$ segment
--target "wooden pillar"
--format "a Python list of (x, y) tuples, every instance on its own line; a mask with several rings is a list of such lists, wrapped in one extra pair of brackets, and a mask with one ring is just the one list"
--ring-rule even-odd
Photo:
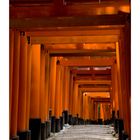
[(63, 92), (64, 98), (64, 110), (65, 122), (67, 125), (68, 121), (69, 107), (69, 99), (70, 95), (69, 97), (70, 91), (69, 86), (70, 88), (69, 84), (70, 86), (70, 72), (69, 67), (65, 67), (64, 70), (64, 94)]
[(31, 68), (32, 72), (31, 70), (31, 87), (30, 104), (30, 120), (29, 127), (32, 133), (31, 134), (31, 140), (40, 140), (41, 138), (41, 134), (40, 136), (41, 130), (41, 125), (40, 108), (40, 70), (41, 50), (40, 45), (39, 45), (35, 44), (37, 45), (32, 45), (32, 53)]
[(48, 50), (46, 50), (45, 55), (45, 120), (48, 121), (50, 116), (49, 116), (50, 102), (51, 102), (50, 99), (51, 93), (49, 91), (51, 90), (49, 89), (50, 85), (49, 79), (50, 77), (50, 56)]
[(122, 31), (120, 43), (120, 56), (121, 64), (120, 62), (121, 66), (121, 77), (123, 82), (122, 83), (122, 96), (124, 100), (123, 109), (124, 128), (125, 132), (130, 136), (131, 135), (130, 131), (131, 133), (130, 121), (131, 121), (130, 117), (131, 115), (130, 111), (131, 105), (130, 106), (131, 92), (131, 83), (130, 79), (131, 81), (130, 73), (131, 75), (130, 69), (131, 71), (131, 61), (130, 54), (131, 50), (130, 45), (130, 24), (131, 23), (127, 22), (123, 30)]
[(93, 103), (95, 104), (95, 119), (97, 122), (98, 118), (98, 103), (97, 102)]
[(50, 88), (49, 90), (50, 86), (50, 55), (48, 50), (45, 50), (45, 97), (44, 95), (45, 101), (44, 110), (45, 116), (46, 130), (46, 137), (47, 139), (50, 135), (51, 131), (51, 120), (50, 120), (51, 118), (50, 101), (51, 103), (50, 98), (51, 94), (50, 92)]
[(51, 57), (50, 72), (50, 96), (51, 94), (50, 99), (50, 105), (52, 112), (52, 116), (56, 115), (55, 114), (54, 112), (55, 108), (55, 94), (56, 88), (55, 90), (56, 82), (56, 65), (57, 57)]
[(56, 89), (55, 93), (56, 91), (55, 96), (55, 110), (56, 124), (55, 132), (59, 132), (60, 130), (60, 96), (61, 98), (60, 94), (61, 90), (60, 91), (61, 87), (60, 89), (61, 83), (60, 85), (61, 80), (60, 82), (61, 76), (61, 71), (60, 67), (61, 69), (60, 62), (61, 61), (57, 60), (56, 71), (57, 75), (56, 76)]
[(92, 99), (93, 105), (93, 121), (95, 121), (95, 104), (94, 99)]
[(77, 117), (78, 110), (77, 105), (78, 107), (78, 84), (75, 83), (74, 86), (73, 99), (73, 111), (72, 115), (73, 117)]
[(84, 111), (83, 112), (84, 116), (84, 120), (87, 120), (88, 118), (88, 114), (89, 116), (88, 111), (89, 108), (88, 103), (88, 97), (87, 93), (84, 93), (83, 96), (83, 100), (84, 104), (83, 105)]
[(27, 64), (28, 56), (28, 45), (27, 38), (25, 32), (20, 32), (20, 67), (19, 71), (20, 69), (19, 76), (19, 89), (18, 106), (18, 122), (17, 127), (19, 138), (19, 139), (23, 139), (28, 140), (28, 138), (29, 138), (31, 134), (29, 130), (28, 128), (27, 130), (27, 121), (30, 121), (28, 120), (27, 119), (27, 110), (28, 104), (27, 99), (28, 101), (27, 94), (27, 84), (28, 82), (27, 75), (28, 77), (27, 72), (28, 68), (27, 70), (28, 62)]
[(30, 101), (31, 87), (31, 65), (32, 51), (32, 47), (30, 43), (30, 37), (27, 37), (28, 41), (27, 54), (27, 89), (26, 93), (27, 91), (26, 98), (26, 114), (27, 118), (26, 123), (26, 129), (29, 130), (29, 125), (30, 111)]
[(45, 112), (46, 111), (45, 108), (45, 100), (46, 102), (45, 93), (45, 49), (43, 45), (41, 45), (41, 50), (40, 65), (40, 102), (39, 100), (40, 104), (39, 107), (40, 107), (39, 111), (40, 111), (41, 122), (44, 123), (46, 121)]
[(56, 94), (55, 96), (56, 92), (56, 67), (57, 57), (51, 57), (50, 62), (50, 87), (49, 85), (50, 91), (49, 89), (50, 95), (50, 101), (51, 115), (51, 132), (55, 132), (55, 101), (56, 97), (55, 99)]
[(39, 110), (40, 94), (40, 53), (41, 55), (40, 50), (40, 45), (33, 45), (32, 48), (32, 65), (31, 70), (32, 68), (31, 79), (31, 93), (30, 108), (30, 118), (39, 118)]
[(100, 115), (101, 114), (100, 118), (104, 121), (104, 117), (103, 108), (103, 103), (101, 103), (100, 108), (100, 113), (101, 111)]
[(78, 117), (81, 118), (82, 118), (82, 92), (83, 91), (79, 90), (78, 95)]
[(25, 131), (26, 129), (26, 104), (27, 88), (27, 41), (26, 43), (27, 39), (25, 35), (25, 32), (20, 32), (20, 67), (19, 71), (20, 69), (19, 76), (19, 90), (18, 105), (18, 132), (20, 133)]
[(118, 90), (119, 88), (118, 92), (118, 96), (119, 100), (118, 98), (119, 102), (119, 118), (123, 119), (123, 111), (122, 98), (122, 84), (121, 77), (121, 73), (120, 69), (121, 71), (120, 64), (121, 66), (120, 61), (120, 49), (119, 44), (120, 43), (116, 42), (116, 55), (117, 67), (118, 81)]
[(83, 118), (85, 121), (85, 93), (83, 93)]
[(73, 98), (74, 84), (74, 79), (73, 81), (74, 75), (72, 73), (70, 76), (70, 90), (69, 103), (69, 114), (72, 115), (72, 111), (73, 113), (72, 109), (73, 111)]
[(10, 74), (9, 72), (10, 77), (10, 81), (9, 79), (10, 84), (9, 85), (10, 93), (9, 100), (10, 98), (9, 103), (9, 109), (10, 107), (9, 111), (10, 109), (9, 115), (10, 113), (9, 120), (9, 124), (11, 124), (11, 117), (12, 103), (12, 94), (13, 80), (12, 82), (13, 78), (13, 65), (14, 61), (13, 63), (14, 55), (14, 30), (10, 29), (10, 41), (9, 56), (9, 68)]
[(20, 56), (20, 33), (17, 31), (15, 31), (14, 34), (14, 47), (13, 62), (13, 71), (12, 86), (12, 95), (11, 100), (12, 98), (11, 114), (10, 129), (10, 138), (13, 138), (17, 136), (17, 128), (18, 112), (18, 101), (19, 85), (19, 72)]
[(64, 121), (63, 108), (63, 96), (64, 88), (63, 90), (64, 82), (64, 68), (61, 64), (60, 69), (61, 73), (60, 74), (60, 129), (62, 130), (63, 129)]
[(114, 94), (114, 106), (113, 110), (115, 110), (115, 116), (117, 119), (117, 112), (119, 109), (118, 95), (118, 87), (119, 89), (118, 84), (118, 76), (117, 69), (117, 65), (115, 62), (112, 66), (112, 91)]
[(60, 89), (61, 87), (60, 92), (60, 114), (62, 117), (62, 113), (64, 109), (63, 106), (64, 99), (63, 101), (64, 86), (64, 68), (65, 67), (61, 66), (61, 78), (60, 83), (61, 81), (60, 85)]

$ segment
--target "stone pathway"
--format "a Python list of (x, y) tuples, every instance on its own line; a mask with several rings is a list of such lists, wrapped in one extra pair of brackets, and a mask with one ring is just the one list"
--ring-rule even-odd
[(112, 136), (112, 131), (114, 130), (113, 127), (112, 127), (108, 125), (76, 125), (74, 126), (69, 127), (71, 128), (66, 128), (60, 132), (52, 135), (48, 140), (117, 140), (119, 139)]

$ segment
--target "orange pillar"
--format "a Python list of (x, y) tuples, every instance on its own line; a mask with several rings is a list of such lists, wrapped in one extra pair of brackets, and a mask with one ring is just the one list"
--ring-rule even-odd
[(99, 103), (95, 102), (95, 119), (97, 122), (98, 118), (98, 104)]
[(39, 111), (40, 94), (40, 45), (32, 45), (32, 65), (31, 70), (32, 68), (31, 79), (31, 93), (30, 108), (30, 118), (40, 118)]
[(46, 100), (45, 95), (45, 49), (43, 45), (41, 45), (41, 54), (40, 61), (41, 59), (40, 64), (40, 103), (39, 108), (40, 106), (39, 112), (40, 110), (41, 123), (44, 123), (46, 121), (45, 112), (46, 111), (45, 108), (45, 104)]
[(56, 90), (56, 67), (57, 57), (51, 57), (50, 64), (50, 82), (49, 86), (50, 96), (50, 102), (51, 116), (51, 132), (55, 132), (55, 98), (56, 94), (55, 96)]
[(65, 67), (64, 70), (64, 94), (63, 92), (64, 98), (64, 112), (63, 112), (65, 117), (63, 118), (66, 118), (64, 122), (65, 122), (66, 125), (68, 122), (69, 107), (69, 99), (70, 95), (69, 97), (70, 92), (70, 88), (69, 90), (70, 84), (70, 72), (69, 67)]
[(50, 82), (49, 84), (50, 72), (50, 56), (48, 51), (46, 51), (45, 60), (46, 64), (45, 62), (45, 109), (44, 107), (45, 111), (45, 120), (48, 121), (49, 121), (49, 116), (50, 118), (49, 114), (50, 104), (50, 95), (49, 88), (50, 84), (49, 86)]
[(12, 101), (11, 114), (10, 129), (10, 138), (18, 137), (17, 136), (17, 127), (18, 111), (18, 101), (19, 85), (19, 72), (20, 56), (20, 33), (17, 31), (15, 31), (14, 34), (14, 47), (13, 62), (13, 72), (12, 87), (12, 99), (11, 103)]
[(61, 71), (60, 67), (61, 69), (60, 62), (61, 61), (57, 60), (56, 71), (57, 75), (56, 76), (56, 85), (55, 89), (56, 87), (55, 100), (55, 113), (56, 121), (55, 119), (56, 123), (56, 127), (55, 132), (59, 132), (60, 130), (60, 96), (61, 98), (60, 94), (61, 90), (60, 91), (61, 87), (60, 89), (61, 83), (60, 85), (61, 80), (60, 82), (61, 76)]
[(79, 90), (78, 95), (78, 116), (81, 120), (82, 116), (82, 91)]
[(73, 117), (77, 117), (78, 109), (77, 105), (78, 107), (78, 84), (75, 83), (74, 86), (73, 99), (73, 111), (72, 115)]
[(73, 77), (74, 77), (72, 73), (70, 76), (70, 91), (69, 104), (69, 114), (72, 115), (73, 105), (73, 96), (74, 86), (74, 82)]
[(18, 105), (18, 124), (17, 129), (18, 127), (18, 132), (22, 133), (22, 132), (26, 131), (26, 116), (27, 118), (26, 113), (26, 104), (27, 88), (27, 39), (25, 35), (25, 32), (21, 32), (20, 35), (20, 67), (19, 71), (20, 69), (19, 76), (19, 90)]
[(27, 89), (26, 93), (27, 91), (26, 98), (26, 114), (27, 118), (26, 123), (26, 129), (29, 130), (29, 125), (30, 111), (30, 100), (31, 86), (31, 63), (32, 51), (32, 47), (30, 43), (30, 37), (27, 37), (28, 39), (27, 56)]
[(119, 102), (119, 118), (123, 119), (123, 111), (122, 96), (122, 90), (123, 86), (122, 88), (121, 74), (121, 70), (120, 57), (120, 49), (119, 44), (120, 43), (116, 42), (116, 54), (117, 68), (118, 82), (118, 90), (119, 88), (118, 92), (118, 96), (119, 100), (118, 98)]
[(10, 112), (9, 115), (10, 113), (9, 120), (10, 118), (9, 125), (11, 121), (11, 117), (12, 103), (12, 90), (13, 82), (12, 84), (13, 80), (12, 82), (13, 78), (13, 64), (14, 50), (14, 30), (11, 29), (10, 32), (10, 41), (9, 56), (9, 66), (10, 70), (9, 68), (10, 74), (9, 72), (10, 77), (10, 81), (9, 79), (10, 85), (9, 83), (10, 94), (9, 99), (10, 97), (9, 104)]
[(52, 114), (50, 115), (55, 116), (55, 112), (54, 114), (55, 108), (55, 94), (56, 88), (55, 90), (56, 82), (56, 65), (57, 57), (51, 57), (51, 59), (50, 64), (51, 62), (50, 67), (50, 107), (52, 111)]
[(100, 115), (101, 113), (100, 117), (104, 122), (104, 116), (103, 107), (103, 103), (101, 103), (100, 106)]
[(130, 123), (131, 125), (130, 120), (131, 122), (130, 115), (131, 117), (130, 111), (131, 105), (130, 105), (131, 89), (130, 90), (131, 85), (130, 76), (131, 72), (130, 71), (131, 67), (130, 64), (131, 66), (130, 62), (131, 64), (130, 54), (131, 50), (130, 45), (130, 25), (128, 22), (125, 26), (124, 30), (122, 32), (122, 36), (120, 42), (120, 56), (121, 64), (120, 62), (121, 66), (120, 65), (121, 69), (121, 77), (123, 82), (122, 83), (122, 96), (124, 100), (123, 109), (124, 128), (125, 132), (127, 132), (127, 134), (131, 135), (130, 130), (131, 132)]
[(61, 77), (60, 82), (60, 116), (62, 120), (63, 107), (63, 98), (64, 88), (63, 90), (64, 82), (64, 67), (62, 66), (60, 67), (61, 71), (61, 75), (60, 73), (61, 76), (60, 79)]
[(112, 66), (112, 86), (113, 84), (112, 89), (114, 93), (114, 101), (115, 109), (114, 107), (115, 113), (116, 119), (117, 117), (117, 112), (119, 109), (118, 95), (118, 87), (119, 89), (118, 84), (118, 79), (117, 70), (117, 66), (115, 62)]
[(32, 69), (31, 74), (31, 85), (30, 102), (30, 124), (31, 136), (32, 140), (36, 139), (40, 139), (41, 125), (40, 108), (40, 65), (41, 55), (40, 57), (41, 53), (41, 49), (39, 44), (34, 44), (36, 45), (32, 45), (32, 52), (31, 69)]

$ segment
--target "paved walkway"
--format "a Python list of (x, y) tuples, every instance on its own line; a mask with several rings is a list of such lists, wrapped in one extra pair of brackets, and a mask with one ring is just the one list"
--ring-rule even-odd
[(111, 127), (108, 125), (77, 125), (73, 126), (69, 127), (71, 128), (66, 128), (60, 132), (56, 134), (52, 134), (54, 135), (52, 136), (47, 140), (118, 140), (118, 139), (112, 136), (113, 127)]

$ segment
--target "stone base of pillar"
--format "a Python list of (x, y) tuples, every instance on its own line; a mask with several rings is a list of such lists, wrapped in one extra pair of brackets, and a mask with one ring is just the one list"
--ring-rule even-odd
[(73, 125), (78, 125), (78, 118), (77, 117), (73, 117)]
[(29, 122), (29, 128), (31, 131), (31, 140), (41, 140), (41, 119), (35, 118), (37, 119), (30, 119)]
[(51, 119), (51, 132), (54, 133), (55, 133), (55, 116), (52, 116)]
[(63, 117), (60, 117), (60, 130), (64, 129), (63, 128), (63, 124), (64, 126), (63, 121)]
[(122, 119), (118, 119), (118, 128), (119, 140), (122, 140), (122, 132), (124, 129), (124, 124)]
[(55, 130), (56, 134), (58, 132), (60, 132), (60, 119), (55, 119)]
[[(108, 119), (106, 120), (104, 120), (104, 125), (108, 125), (112, 123), (112, 121)], [(115, 120), (114, 121), (115, 123)], [(114, 125), (115, 125), (115, 124), (114, 123)]]
[(98, 119), (98, 124), (102, 125), (103, 123), (102, 119)]
[(46, 123), (41, 123), (41, 140), (45, 140), (46, 138)]
[(127, 133), (123, 131), (122, 134), (122, 140), (127, 140), (128, 138), (128, 134)]
[(114, 129), (117, 134), (118, 132), (118, 119), (115, 119), (114, 124)]
[(47, 139), (50, 135), (51, 131), (51, 121), (46, 121), (46, 137)]
[(63, 110), (64, 116), (64, 124), (68, 124), (69, 118), (68, 113), (69, 112), (65, 110), (64, 112)]
[(78, 124), (80, 125), (84, 125), (84, 120), (82, 118), (78, 118)]
[(30, 131), (18, 132), (19, 140), (31, 140), (31, 131), (29, 130)]
[(19, 136), (14, 136), (16, 137), (11, 137), (10, 140), (19, 140)]
[(119, 109), (117, 112), (117, 118), (119, 118)]
[(68, 122), (71, 126), (72, 124), (72, 115), (69, 115), (69, 120)]

